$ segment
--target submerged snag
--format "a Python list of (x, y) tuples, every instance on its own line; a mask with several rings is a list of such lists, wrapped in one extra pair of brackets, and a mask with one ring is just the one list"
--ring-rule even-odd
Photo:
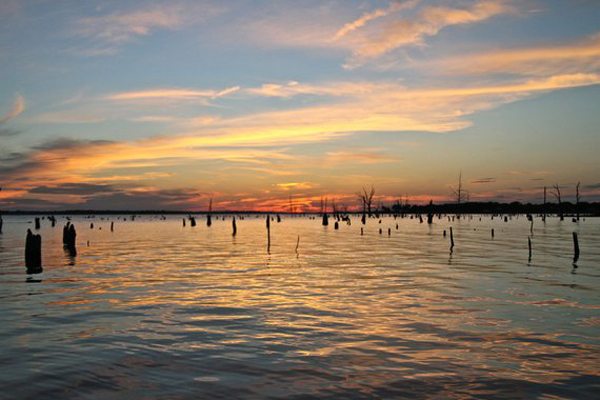
[(572, 235), (573, 237), (574, 253), (573, 263), (576, 263), (578, 261), (580, 253), (578, 240), (578, 236), (576, 232), (573, 232)]
[(33, 234), (30, 229), (28, 229), (26, 238), (25, 247), (25, 262), (28, 273), (38, 273), (42, 272), (41, 244), (41, 236), (38, 234)]
[(449, 228), (450, 232), (450, 238), (451, 244), (450, 249), (452, 250), (454, 246), (453, 232), (453, 228), (451, 227)]
[(300, 235), (298, 235), (297, 240), (297, 242), (295, 250), (296, 254), (298, 255), (299, 244), (300, 240)]
[(267, 238), (267, 250), (270, 254), (270, 242), (271, 244), (270, 235), (270, 218), (268, 214), (267, 213), (266, 220)]
[(232, 236), (236, 237), (237, 231), (236, 220), (235, 215), (232, 220)]
[(63, 229), (63, 244), (65, 248), (69, 247), (70, 248), (75, 248), (76, 246), (76, 233), (75, 226), (69, 222), (67, 222)]

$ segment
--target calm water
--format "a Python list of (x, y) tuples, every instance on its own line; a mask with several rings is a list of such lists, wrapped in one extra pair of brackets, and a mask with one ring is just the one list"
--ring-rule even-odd
[[(231, 221), (214, 220), (211, 229), (200, 216), (196, 228), (182, 227), (181, 216), (168, 216), (165, 221), (153, 216), (138, 217), (135, 222), (118, 220), (111, 234), (108, 220), (73, 217), (78, 233), (78, 255), (73, 259), (62, 252), (62, 226), (66, 220), (61, 216), (55, 229), (42, 222), (44, 273), (28, 276), (23, 265), (24, 237), (33, 217), (4, 217), (4, 233), (0, 238), (0, 398), (118, 398), (400, 398), (596, 398), (600, 392), (600, 220), (591, 218), (578, 224), (552, 219), (534, 221), (533, 258), (528, 262), (527, 238), (530, 226), (524, 217), (507, 222), (478, 217), (452, 222), (437, 219), (431, 227), (412, 219), (369, 221), (361, 237), (359, 220), (354, 217), (352, 226), (322, 227), (319, 220), (283, 217), (282, 223), (272, 223), (272, 246), (267, 254), (264, 217), (249, 216), (238, 222), (238, 237), (231, 237)], [(578, 231), (582, 256), (573, 269), (571, 232)], [(456, 244), (452, 255), (442, 231), (452, 225)]]

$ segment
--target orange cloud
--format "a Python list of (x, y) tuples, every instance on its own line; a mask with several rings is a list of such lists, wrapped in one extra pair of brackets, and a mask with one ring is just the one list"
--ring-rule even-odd
[(424, 7), (416, 17), (392, 21), (384, 26), (374, 34), (366, 35), (357, 42), (358, 46), (354, 48), (352, 59), (345, 66), (354, 67), (361, 64), (370, 59), (375, 58), (401, 47), (422, 44), (426, 37), (435, 36), (443, 29), (449, 26), (469, 24), (483, 21), (495, 16), (512, 12), (515, 10), (504, 0), (489, 0), (485, 1), (478, 1), (472, 6), (468, 8), (454, 8), (435, 6)]
[(558, 74), (565, 74), (597, 71), (600, 67), (600, 33), (589, 38), (561, 45), (552, 45), (511, 49), (505, 49), (477, 54), (466, 54), (459, 57), (438, 60), (420, 65), (432, 68), (442, 73), (457, 74), (483, 74), (496, 73), (543, 76)]

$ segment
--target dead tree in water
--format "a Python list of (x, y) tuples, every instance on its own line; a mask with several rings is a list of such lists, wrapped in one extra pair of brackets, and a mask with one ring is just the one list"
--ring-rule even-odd
[(267, 251), (270, 255), (270, 246), (271, 242), (270, 235), (270, 217), (267, 213), (266, 220), (267, 238)]
[(456, 202), (459, 206), (463, 200), (468, 199), (468, 192), (467, 192), (463, 189), (462, 180), (462, 170), (459, 174), (458, 184), (457, 188), (451, 188), (453, 192), (456, 197)]
[(543, 221), (545, 224), (546, 220), (546, 216), (547, 210), (546, 212), (547, 196), (547, 188), (548, 187), (544, 186), (543, 207)]
[(38, 273), (42, 272), (41, 244), (41, 236), (38, 234), (34, 235), (28, 228), (26, 237), (25, 248), (25, 262), (28, 273)]
[(361, 200), (363, 207), (363, 215), (361, 221), (364, 225), (366, 221), (366, 217), (365, 213), (367, 213), (368, 217), (371, 217), (372, 211), (373, 200), (375, 193), (375, 189), (372, 184), (369, 192), (365, 187), (362, 188), (362, 192), (357, 193), (358, 198)]
[(63, 247), (71, 256), (75, 256), (77, 254), (76, 249), (76, 230), (74, 225), (69, 222), (63, 227)]
[(562, 207), (561, 195), (560, 188), (558, 184), (557, 184), (553, 186), (554, 190), (552, 193), (556, 198), (557, 199), (559, 212), (560, 221), (564, 221), (564, 217)]
[(430, 200), (428, 213), (427, 218), (427, 224), (431, 225), (433, 222), (433, 205), (432, 200)]
[(576, 220), (579, 221), (580, 219), (579, 211), (580, 195), (579, 189), (580, 187), (580, 182), (578, 182), (576, 186)]
[(322, 215), (322, 225), (324, 226), (328, 226), (329, 222), (328, 223), (327, 205), (327, 199), (326, 197), (324, 201), (322, 196), (321, 198), (320, 205), (320, 212)]
[(212, 224), (211, 218), (212, 206), (212, 196), (209, 201), (209, 206), (207, 216), (207, 227), (210, 227)]

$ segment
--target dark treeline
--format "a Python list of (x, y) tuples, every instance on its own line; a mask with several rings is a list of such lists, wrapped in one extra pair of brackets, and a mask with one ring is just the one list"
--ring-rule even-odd
[(541, 214), (545, 213), (550, 214), (559, 214), (561, 211), (565, 214), (574, 215), (578, 211), (583, 215), (600, 216), (600, 203), (596, 202), (588, 203), (582, 202), (578, 205), (568, 202), (562, 202), (560, 206), (556, 203), (538, 204), (514, 202), (509, 203), (489, 202), (467, 202), (458, 204), (453, 203), (426, 205), (402, 205), (396, 204), (390, 208), (386, 207), (382, 207), (383, 212), (403, 213), (412, 214), (426, 214), (432, 206), (434, 213), (439, 214)]
[[(373, 211), (374, 213), (419, 214), (426, 214), (430, 212), (437, 214), (544, 214), (559, 214), (561, 210), (565, 214), (574, 215), (578, 211), (583, 215), (600, 216), (600, 202), (582, 202), (578, 205), (568, 202), (562, 202), (560, 206), (556, 203), (538, 204), (514, 202), (509, 203), (489, 202), (467, 202), (459, 204), (455, 203), (414, 205), (408, 204), (395, 204), (390, 207), (384, 205)], [(286, 212), (273, 211), (269, 212), (252, 210), (199, 212), (194, 211), (154, 210), (66, 210), (58, 211), (15, 210), (11, 211), (2, 211), (3, 215), (153, 215), (157, 214), (174, 215), (207, 215), (211, 213), (217, 215), (240, 214), (290, 214)], [(302, 212), (294, 214), (322, 214), (316, 210), (315, 212)], [(351, 213), (356, 215), (356, 211)]]

